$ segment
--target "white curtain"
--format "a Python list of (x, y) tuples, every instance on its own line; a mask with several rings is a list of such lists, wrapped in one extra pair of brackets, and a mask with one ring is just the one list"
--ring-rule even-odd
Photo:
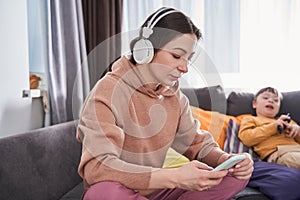
[(244, 0), (241, 4), (241, 63), (241, 73), (245, 83), (249, 82), (253, 84), (251, 86), (247, 85), (245, 87), (255, 88), (256, 89), (270, 85), (284, 91), (299, 89), (299, 76), (297, 72), (299, 68), (300, 64), (299, 54), (300, 50), (300, 0), (263, 0)]
[(68, 1), (52, 0), (47, 0), (47, 8), (48, 20), (47, 24), (48, 34), (48, 64), (47, 68), (48, 76), (48, 92), (50, 103), (50, 112), (51, 124), (55, 124), (69, 121), (74, 119), (78, 119), (82, 104), (90, 89), (89, 82), (84, 30), (82, 12), (82, 5), (81, 0)]
[(251, 72), (251, 68), (259, 69), (262, 72), (267, 72), (270, 70), (280, 66), (289, 68), (296, 64), (299, 68), (300, 32), (300, 0), (294, 0), (285, 1), (277, 0), (267, 0), (263, 1), (257, 0), (247, 0), (242, 3), (241, 12), (242, 14), (241, 18), (242, 52), (244, 57), (243, 60), (243, 65), (247, 67), (242, 68), (246, 72)]
[[(239, 71), (239, 56), (240, 34), (240, 0), (205, 0), (204, 7), (205, 18), (204, 37), (204, 46), (206, 51), (208, 55), (211, 59), (216, 69), (220, 73), (230, 73)], [(210, 65), (205, 68), (205, 72), (214, 72), (212, 67)]]

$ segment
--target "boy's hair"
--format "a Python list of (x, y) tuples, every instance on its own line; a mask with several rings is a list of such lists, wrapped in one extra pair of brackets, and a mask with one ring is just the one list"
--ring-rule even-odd
[(283, 98), (282, 94), (276, 89), (272, 87), (266, 87), (261, 89), (255, 94), (254, 99), (254, 101), (256, 101), (258, 96), (259, 95), (265, 92), (270, 92), (274, 94), (278, 97), (279, 97), (280, 100), (284, 99)]

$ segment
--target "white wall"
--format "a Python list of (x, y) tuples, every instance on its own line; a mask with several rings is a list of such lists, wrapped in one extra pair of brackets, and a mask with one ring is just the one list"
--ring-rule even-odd
[(0, 25), (1, 29), (0, 34), (0, 89), (1, 92), (0, 97), (0, 137), (2, 137), (29, 130), (40, 127), (41, 123), (41, 116), (35, 116), (36, 109), (31, 98), (22, 98), (22, 91), (25, 89), (29, 89), (29, 73), (28, 44), (27, 21), (27, 13), (26, 0), (0, 0)]

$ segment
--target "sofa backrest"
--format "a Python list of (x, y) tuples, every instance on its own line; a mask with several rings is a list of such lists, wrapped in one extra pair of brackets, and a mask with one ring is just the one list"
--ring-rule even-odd
[(77, 172), (81, 151), (81, 145), (77, 141), (75, 137), (76, 129), (76, 123), (72, 121), (20, 134), (0, 139), (0, 153), (1, 157), (0, 168), (0, 191), (1, 199), (18, 200), (30, 200), (34, 199), (41, 200), (50, 200), (58, 199), (80, 182), (82, 181)]
[(208, 110), (217, 111), (221, 113), (226, 114), (226, 106), (227, 106), (225, 93), (222, 87), (218, 85), (217, 86), (213, 86), (200, 88), (181, 88), (181, 90), (189, 99), (190, 105), (197, 107), (199, 107), (205, 110)]

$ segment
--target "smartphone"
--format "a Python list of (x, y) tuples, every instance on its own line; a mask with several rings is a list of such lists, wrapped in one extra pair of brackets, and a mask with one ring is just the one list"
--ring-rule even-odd
[(233, 156), (222, 163), (212, 170), (213, 171), (217, 171), (225, 169), (227, 169), (231, 168), (241, 161), (245, 159), (247, 157), (244, 155), (235, 155), (237, 156)]
[[(283, 130), (287, 129), (286, 128), (286, 125), (283, 125), (283, 127), (279, 125), (278, 124), (277, 128), (280, 134)], [(283, 120), (287, 122), (290, 123), (291, 119), (290, 118), (288, 119)], [(290, 113), (287, 113), (287, 116), (290, 117)]]

